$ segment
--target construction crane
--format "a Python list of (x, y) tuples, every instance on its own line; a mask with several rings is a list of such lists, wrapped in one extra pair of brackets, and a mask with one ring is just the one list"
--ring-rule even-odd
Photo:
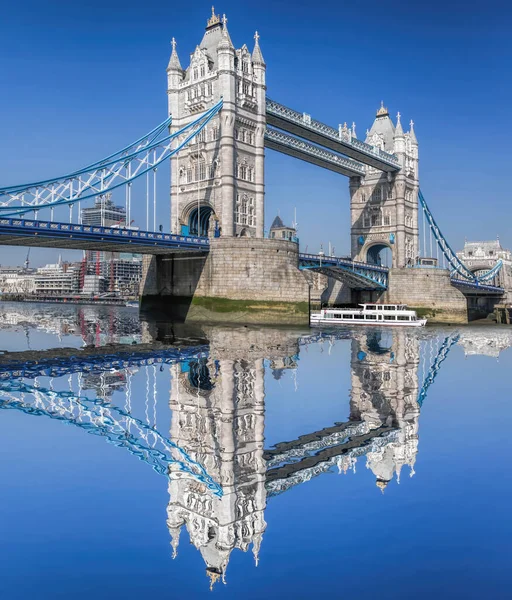
[(27, 271), (29, 267), (29, 258), (31, 249), (29, 246), (26, 258), (24, 262), (24, 267), (25, 271)]

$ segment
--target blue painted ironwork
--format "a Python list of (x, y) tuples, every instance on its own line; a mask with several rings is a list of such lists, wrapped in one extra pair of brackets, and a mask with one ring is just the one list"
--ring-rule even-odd
[(186, 363), (190, 361), (198, 361), (204, 359), (208, 353), (208, 346), (193, 346), (195, 347), (173, 348), (143, 352), (135, 350), (121, 354), (92, 354), (83, 355), (79, 349), (72, 356), (47, 356), (46, 352), (40, 354), (36, 360), (13, 360), (0, 363), (0, 382), (16, 378), (32, 378), (40, 376), (58, 377), (75, 373), (81, 373), (85, 374), (102, 372), (107, 370), (156, 365), (180, 363)]
[[(365, 164), (387, 171), (400, 171), (400, 164), (398, 158), (394, 155), (383, 151), (358, 139), (351, 134), (345, 135), (340, 131), (313, 119), (307, 114), (298, 112), (267, 98), (266, 105), (267, 122), (271, 125), (290, 132), (345, 154)], [(308, 134), (315, 136), (310, 138)]]
[[(63, 205), (70, 205), (111, 191), (125, 185), (129, 185), (138, 178), (151, 171), (155, 171), (159, 165), (178, 152), (192, 140), (222, 108), (222, 98), (217, 104), (184, 127), (169, 135), (162, 136), (171, 122), (171, 116), (149, 133), (132, 144), (102, 160), (63, 176), (36, 182), (0, 188), (0, 214), (7, 216), (19, 216), (38, 209)], [(182, 141), (177, 140), (180, 135), (186, 135)], [(172, 147), (176, 140), (176, 147)]]
[(368, 290), (383, 290), (387, 289), (388, 283), (388, 269), (381, 266), (355, 261), (349, 258), (335, 257), (313, 254), (307, 254), (301, 253), (299, 256), (299, 268), (302, 269), (314, 270), (344, 281), (351, 287), (355, 289)]
[(265, 133), (265, 146), (269, 148), (327, 169), (350, 177), (353, 176), (364, 177), (365, 173), (365, 168), (362, 164), (350, 159), (314, 145), (296, 137), (284, 133), (268, 127)]
[(478, 281), (468, 281), (460, 278), (452, 277), (451, 280), (452, 285), (459, 287), (464, 291), (471, 292), (484, 295), (487, 294), (492, 294), (503, 295), (505, 290), (500, 287), (486, 284), (482, 284)]
[(143, 248), (137, 248), (137, 252), (145, 253), (143, 247), (147, 247), (147, 253), (156, 248), (170, 250), (180, 248), (208, 251), (210, 242), (208, 238), (137, 230), (115, 227), (106, 227), (74, 224), (18, 218), (0, 218), (0, 244), (2, 236), (6, 236), (5, 244), (13, 244), (13, 237), (41, 239), (72, 239), (74, 243), (82, 241), (87, 242), (106, 243), (118, 245), (136, 245)]
[(504, 264), (500, 261), (489, 271), (477, 276), (463, 263), (453, 250), (442, 233), (431, 212), (420, 189), (418, 195), (419, 202), (432, 232), (441, 251), (451, 267), (452, 282), (460, 286), (457, 276), (463, 280), (471, 282), (476, 286), (495, 277)]
[(477, 276), (478, 282), (485, 282), (494, 279), (501, 270), (503, 266), (503, 262), (500, 258), (494, 267), (488, 271), (481, 274)]
[[(78, 396), (71, 392), (58, 391), (29, 384), (17, 379), (7, 382), (0, 382), (0, 409), (10, 410), (18, 410), (26, 414), (37, 416), (45, 416), (79, 427), (88, 433), (105, 437), (109, 443), (126, 448), (129, 452), (148, 464), (160, 475), (168, 476), (168, 469), (171, 464), (203, 483), (216, 495), (222, 496), (222, 488), (208, 474), (203, 466), (192, 458), (185, 450), (161, 434), (157, 430), (118, 407), (108, 404), (101, 400), (92, 400), (83, 396)], [(34, 402), (29, 402), (26, 397), (30, 393), (34, 398)], [(16, 397), (12, 393), (20, 393), (22, 397)], [(173, 452), (182, 458), (173, 458)]]
[(452, 347), (459, 341), (460, 337), (458, 334), (446, 337), (441, 345), (425, 379), (418, 395), (418, 399), (417, 400), (420, 407), (421, 407), (426, 397), (429, 388), (435, 380), (442, 364), (443, 363)]

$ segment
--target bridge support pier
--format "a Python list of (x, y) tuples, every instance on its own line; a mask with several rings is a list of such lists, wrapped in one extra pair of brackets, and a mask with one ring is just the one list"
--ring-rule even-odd
[(158, 308), (177, 320), (205, 322), (225, 322), (271, 324), (309, 324), (309, 284), (305, 276), (298, 268), (298, 245), (289, 241), (251, 238), (220, 237), (212, 239), (208, 256), (199, 257), (190, 253), (145, 258), (141, 293), (143, 310)]
[(468, 323), (468, 308), (466, 298), (462, 292), (457, 289), (451, 284), (449, 271), (440, 269), (424, 269), (404, 268), (402, 269), (390, 269), (389, 276), (388, 290), (381, 297), (380, 302), (402, 303), (417, 311), (419, 316), (426, 316), (430, 322), (445, 323)]

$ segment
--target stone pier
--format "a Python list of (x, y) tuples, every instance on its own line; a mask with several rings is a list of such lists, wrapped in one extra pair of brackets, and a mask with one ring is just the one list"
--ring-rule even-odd
[(143, 309), (159, 309), (181, 320), (205, 322), (231, 322), (269, 324), (275, 323), (288, 325), (309, 323), (309, 310), (310, 288), (307, 278), (298, 268), (298, 244), (289, 241), (239, 237), (212, 238), (209, 255), (200, 257), (190, 253), (145, 258), (141, 292)]
[(388, 289), (379, 300), (392, 303), (402, 303), (417, 311), (418, 316), (427, 317), (429, 322), (446, 323), (468, 323), (468, 313), (467, 300), (463, 293), (453, 286), (450, 281), (450, 274), (448, 270), (434, 269), (420, 269), (407, 268), (403, 269), (389, 269), (389, 284)]

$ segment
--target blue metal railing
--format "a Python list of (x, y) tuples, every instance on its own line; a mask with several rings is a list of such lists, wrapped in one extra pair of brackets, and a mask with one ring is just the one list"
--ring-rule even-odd
[(305, 129), (309, 129), (347, 147), (350, 147), (362, 154), (370, 158), (376, 158), (386, 164), (394, 167), (400, 170), (400, 164), (397, 157), (392, 154), (383, 151), (354, 137), (347, 139), (343, 138), (337, 130), (325, 124), (310, 118), (309, 116), (296, 111), (267, 98), (266, 103), (266, 110), (268, 115), (272, 115), (294, 123)]
[(106, 242), (121, 244), (129, 244), (148, 245), (173, 248), (180, 247), (187, 247), (193, 249), (209, 250), (210, 238), (128, 229), (65, 223), (18, 218), (0, 218), (0, 235), (7, 233), (12, 236), (29, 237), (60, 238), (71, 238), (85, 241)]

